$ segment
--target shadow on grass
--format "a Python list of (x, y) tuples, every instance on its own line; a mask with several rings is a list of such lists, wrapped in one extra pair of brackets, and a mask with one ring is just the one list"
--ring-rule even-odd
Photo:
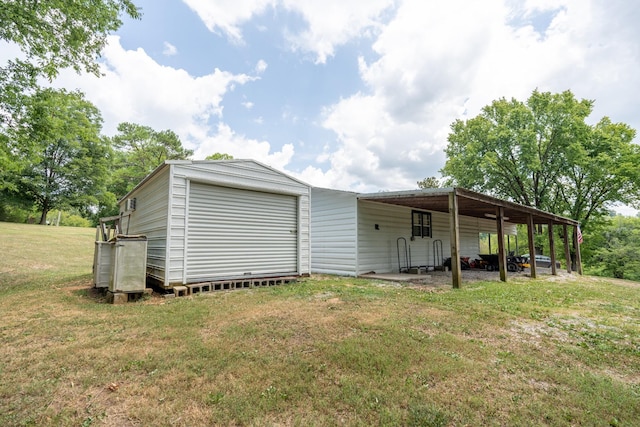
[(100, 303), (103, 304), (107, 302), (107, 293), (105, 288), (105, 290), (89, 286), (90, 287), (76, 288), (70, 289), (70, 294), (86, 302)]
[[(79, 299), (79, 301), (100, 304), (110, 304), (110, 301), (108, 297), (108, 292), (106, 288), (97, 288), (90, 286), (83, 286), (82, 288), (78, 287), (68, 288), (69, 294)], [(152, 299), (153, 296), (142, 293), (131, 293), (126, 295), (129, 297), (127, 303), (142, 302), (148, 301)]]

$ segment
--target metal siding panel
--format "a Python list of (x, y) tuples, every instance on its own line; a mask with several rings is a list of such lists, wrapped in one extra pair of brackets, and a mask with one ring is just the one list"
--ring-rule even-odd
[(164, 171), (155, 177), (145, 185), (129, 196), (137, 198), (136, 210), (132, 212), (128, 226), (125, 226), (124, 232), (131, 235), (139, 234), (147, 236), (147, 275), (161, 281), (165, 281), (166, 261), (167, 229), (168, 219), (167, 215), (169, 200), (169, 167)]
[(186, 279), (188, 283), (220, 278), (254, 276), (277, 274), (298, 274), (298, 199), (294, 196), (216, 186), (192, 182), (189, 195), (187, 242), (187, 272)]
[[(497, 224), (495, 219), (476, 218), (478, 228), (478, 232), (497, 234)], [(505, 234), (512, 235), (517, 235), (517, 228), (516, 224), (505, 222), (504, 227)]]
[(167, 210), (167, 238), (165, 246), (165, 268), (163, 281), (163, 285), (168, 286), (171, 282), (171, 246), (175, 239), (174, 235), (171, 231), (175, 220), (173, 217), (174, 194), (176, 193), (174, 186), (175, 180), (173, 174), (174, 167), (170, 164), (169, 167), (168, 201)]
[(357, 255), (356, 243), (357, 239), (356, 234), (356, 196), (352, 193), (321, 189), (312, 189), (311, 206), (311, 271), (319, 273), (350, 275), (355, 275)]
[(172, 193), (170, 210), (171, 218), (170, 237), (171, 237), (167, 251), (167, 260), (168, 275), (166, 286), (184, 283), (185, 241), (187, 209), (186, 210), (188, 196), (187, 192), (188, 184), (188, 180), (183, 176), (176, 173), (176, 166), (171, 164), (172, 174), (172, 179), (171, 183)]
[[(379, 273), (395, 272), (399, 270), (398, 259), (398, 238), (403, 237), (407, 243), (407, 251), (410, 257), (410, 266), (434, 265), (434, 252), (433, 245), (435, 240), (441, 240), (442, 244), (443, 259), (450, 257), (450, 218), (448, 214), (439, 212), (432, 212), (432, 238), (417, 238), (411, 241), (411, 208), (367, 201), (360, 201), (358, 219), (358, 247), (359, 265), (357, 274), (363, 274), (372, 271)], [(477, 259), (479, 248), (479, 239), (478, 234), (482, 227), (488, 226), (484, 219), (460, 216), (460, 237), (461, 255)], [(401, 240), (401, 262), (404, 267), (404, 246)], [(379, 224), (379, 230), (375, 230), (375, 224)]]
[(460, 256), (474, 259), (478, 258), (479, 252), (479, 230), (478, 218), (460, 216), (459, 219), (460, 245)]
[(299, 223), (298, 232), (298, 248), (299, 252), (298, 261), (298, 271), (302, 274), (311, 274), (311, 269), (310, 260), (311, 256), (310, 251), (310, 220), (309, 195), (304, 195), (299, 197), (298, 198), (298, 225)]
[[(433, 239), (442, 241), (442, 258), (445, 259), (451, 256), (451, 235), (450, 230), (451, 226), (450, 221), (450, 217), (448, 213), (436, 212), (432, 212), (433, 232)], [(433, 260), (433, 247), (430, 256)], [(431, 264), (433, 264), (432, 260)]]
[[(189, 209), (185, 208), (189, 206), (190, 200), (190, 193), (191, 183), (189, 180), (185, 180), (185, 204), (183, 221), (184, 227), (184, 231), (182, 239), (182, 247), (176, 249), (176, 260), (181, 254), (182, 258), (181, 262), (182, 272), (182, 283), (185, 284), (187, 283), (187, 263), (188, 255), (187, 251), (188, 245), (188, 237), (187, 232), (189, 225)], [(179, 264), (177, 261), (175, 264)]]
[[(398, 271), (397, 246), (398, 237), (404, 237), (409, 245), (415, 243), (410, 241), (411, 233), (411, 209), (407, 208), (372, 202), (358, 201), (358, 243), (359, 247), (358, 260), (359, 264), (357, 274), (363, 274), (373, 271), (377, 273), (385, 273)], [(412, 249), (412, 257), (416, 262), (421, 253), (415, 253)], [(375, 230), (375, 224), (379, 225), (379, 229)]]

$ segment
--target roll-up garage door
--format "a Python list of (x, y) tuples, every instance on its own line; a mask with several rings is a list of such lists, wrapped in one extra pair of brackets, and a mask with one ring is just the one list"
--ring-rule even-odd
[(244, 277), (257, 277), (271, 275), (289, 275), (297, 273), (297, 245), (298, 241), (297, 224), (298, 199), (293, 196), (209, 185), (192, 182), (190, 186), (187, 231), (187, 282), (192, 283), (210, 280)]

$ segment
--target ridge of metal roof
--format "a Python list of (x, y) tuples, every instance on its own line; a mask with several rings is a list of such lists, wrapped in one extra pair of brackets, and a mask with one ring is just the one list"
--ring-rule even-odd
[(282, 175), (298, 183), (306, 186), (310, 188), (311, 186), (307, 183), (296, 178), (288, 174), (263, 163), (252, 159), (232, 159), (210, 160), (196, 160), (188, 159), (186, 160), (166, 160), (159, 165), (150, 173), (146, 176), (131, 190), (121, 198), (118, 201), (119, 204), (128, 198), (164, 169), (173, 165), (211, 164), (221, 163), (254, 163), (272, 171)]
[(408, 197), (410, 196), (433, 195), (441, 195), (448, 194), (454, 191), (456, 187), (444, 187), (442, 188), (434, 188), (418, 189), (410, 190), (388, 191), (382, 191), (374, 193), (358, 193), (358, 198), (386, 198), (391, 197), (404, 196)]

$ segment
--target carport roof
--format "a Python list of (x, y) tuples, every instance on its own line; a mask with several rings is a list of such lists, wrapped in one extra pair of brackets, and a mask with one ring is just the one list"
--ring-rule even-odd
[(417, 209), (444, 212), (449, 213), (449, 194), (456, 194), (458, 201), (458, 214), (471, 217), (496, 219), (496, 208), (502, 207), (505, 221), (518, 224), (528, 224), (528, 216), (532, 215), (534, 224), (560, 224), (574, 226), (580, 225), (577, 221), (551, 213), (461, 188), (447, 187), (449, 188), (435, 188), (416, 190), (359, 194), (357, 199), (409, 207)]

